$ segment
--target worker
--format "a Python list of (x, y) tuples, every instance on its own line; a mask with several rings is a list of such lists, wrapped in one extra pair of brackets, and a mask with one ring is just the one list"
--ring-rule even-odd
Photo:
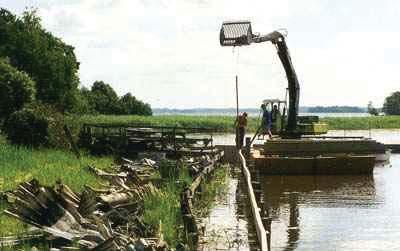
[(261, 131), (260, 135), (262, 135), (262, 139), (264, 139), (265, 135), (269, 134), (268, 135), (270, 139), (272, 138), (271, 127), (271, 114), (268, 110), (266, 105), (262, 103), (261, 108), (263, 113), (262, 117), (261, 126)]
[(273, 105), (273, 109), (271, 113), (271, 120), (272, 130), (276, 132), (278, 132), (280, 129), (281, 115), (277, 105), (275, 105), (277, 104)]
[(236, 128), (236, 144), (238, 149), (241, 149), (243, 146), (245, 134), (245, 128), (247, 125), (247, 114), (245, 111), (244, 113), (238, 116), (235, 122)]
[(278, 118), (278, 117), (280, 114), (279, 110), (277, 105), (275, 105), (277, 104), (273, 105), (273, 108), (271, 116), (272, 118), (272, 123), (276, 122)]

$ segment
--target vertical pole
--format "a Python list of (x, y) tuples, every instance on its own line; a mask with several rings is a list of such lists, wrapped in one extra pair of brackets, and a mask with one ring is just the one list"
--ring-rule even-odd
[(236, 121), (236, 126), (235, 130), (236, 134), (236, 146), (239, 150), (239, 129), (238, 125), (239, 121), (239, 105), (238, 88), (238, 75), (235, 76), (235, 80), (236, 102), (236, 116), (237, 114)]
[(236, 105), (237, 119), (239, 116), (239, 104), (238, 89), (238, 76), (237, 74), (235, 79), (236, 85)]
[(372, 138), (371, 135), (372, 137), (371, 132), (371, 123), (372, 122), (368, 121), (369, 129), (369, 136), (370, 140)]

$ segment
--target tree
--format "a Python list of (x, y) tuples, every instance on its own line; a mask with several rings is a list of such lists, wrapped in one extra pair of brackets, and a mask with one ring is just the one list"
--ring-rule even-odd
[(25, 104), (32, 102), (34, 100), (35, 88), (35, 84), (33, 80), (25, 73), (20, 71), (13, 67), (4, 59), (0, 59), (0, 119), (6, 119), (10, 114), (23, 108)]
[(136, 115), (152, 116), (152, 111), (150, 105), (146, 104), (141, 101), (136, 99), (132, 94), (128, 92), (128, 93), (121, 97), (120, 102), (123, 114)]
[(369, 101), (367, 108), (368, 113), (374, 116), (378, 116), (379, 114), (378, 110), (374, 107), (372, 101)]
[(27, 73), (36, 83), (36, 99), (44, 103), (52, 104), (63, 110), (70, 110), (73, 108), (79, 82), (78, 73), (79, 64), (74, 53), (74, 48), (45, 30), (41, 25), (41, 21), (35, 10), (31, 10), (25, 11), (21, 17), (17, 17), (5, 9), (0, 9), (0, 56), (9, 58), (10, 64), (18, 69)]
[(101, 114), (122, 114), (122, 109), (120, 105), (118, 96), (110, 85), (101, 81), (97, 81), (92, 85), (90, 93), (84, 90), (85, 94), (88, 99), (89, 106), (93, 108), (93, 110)]
[(383, 107), (383, 111), (388, 115), (400, 115), (400, 92), (399, 91), (392, 93), (390, 96), (386, 97)]

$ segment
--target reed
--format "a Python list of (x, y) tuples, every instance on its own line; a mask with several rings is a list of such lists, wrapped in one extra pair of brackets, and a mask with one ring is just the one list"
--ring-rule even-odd
[[(80, 125), (87, 123), (102, 123), (120, 125), (137, 125), (160, 126), (194, 127), (197, 128), (209, 128), (213, 129), (217, 132), (233, 133), (235, 117), (229, 116), (199, 116), (177, 115), (144, 116), (126, 116), (104, 115), (85, 115), (78, 119)], [(321, 118), (320, 121), (328, 124), (329, 130), (353, 130), (376, 129), (391, 129), (400, 128), (400, 116), (370, 116), (368, 117), (329, 117)], [(250, 116), (248, 122), (248, 132), (255, 132), (261, 122), (259, 118), (255, 116)]]

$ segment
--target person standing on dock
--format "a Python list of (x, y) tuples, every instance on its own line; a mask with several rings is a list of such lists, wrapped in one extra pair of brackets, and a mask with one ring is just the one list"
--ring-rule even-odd
[(245, 129), (247, 125), (247, 114), (245, 111), (244, 113), (238, 116), (235, 122), (236, 128), (236, 144), (238, 149), (242, 148), (243, 146), (245, 134)]

